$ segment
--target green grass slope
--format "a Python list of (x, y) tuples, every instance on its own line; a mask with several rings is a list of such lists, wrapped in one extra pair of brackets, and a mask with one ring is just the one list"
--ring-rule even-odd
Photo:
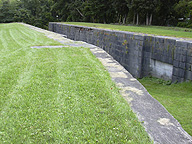
[(191, 135), (192, 135), (192, 82), (188, 82), (177, 84), (167, 85), (161, 80), (154, 78), (144, 78), (140, 80), (139, 80), (145, 87), (151, 95), (161, 103), (173, 116), (177, 119), (184, 129), (185, 130)]
[(192, 29), (186, 28), (171, 27), (155, 26), (129, 26), (117, 25), (107, 24), (91, 23), (73, 22), (65, 22), (65, 24), (69, 24), (85, 26), (92, 27), (107, 29), (115, 30), (126, 31), (140, 33), (156, 35), (167, 36), (175, 37), (186, 38), (192, 38)]
[(92, 55), (89, 49), (85, 48), (73, 48), (71, 47), (48, 49), (49, 48), (35, 49), (30, 48), (30, 46), (43, 45), (61, 45), (61, 44), (47, 38), (42, 34), (32, 30), (19, 24), (0, 24), (0, 102), (0, 142), (5, 143), (82, 143), (151, 143), (147, 134), (141, 125), (125, 100), (121, 96), (102, 64)]

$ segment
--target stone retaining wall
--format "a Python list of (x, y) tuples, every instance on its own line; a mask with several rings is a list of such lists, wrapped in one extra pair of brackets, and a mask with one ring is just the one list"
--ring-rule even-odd
[(180, 82), (185, 81), (192, 80), (192, 41), (186, 41), (176, 38), (160, 36), (152, 36), (144, 34), (136, 34), (138, 33), (119, 31), (102, 29), (80, 26), (51, 22), (49, 25), (49, 30), (58, 33), (65, 35), (69, 38), (73, 40), (80, 41), (84, 41), (91, 44), (99, 46), (107, 52), (123, 66), (136, 78), (141, 78), (147, 76), (153, 76), (167, 80), (172, 80), (172, 82)]

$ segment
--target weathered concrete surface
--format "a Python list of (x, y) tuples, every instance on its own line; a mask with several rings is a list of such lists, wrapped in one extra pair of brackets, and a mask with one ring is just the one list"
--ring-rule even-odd
[(156, 60), (151, 59), (150, 66), (151, 64), (151, 73), (153, 77), (158, 77), (166, 80), (170, 80), (172, 77), (173, 65), (166, 63), (161, 62)]
[(120, 92), (125, 99), (130, 105), (132, 109), (136, 114), (139, 120), (144, 125), (145, 129), (151, 138), (155, 143), (166, 144), (192, 144), (192, 137), (185, 132), (179, 123), (158, 101), (154, 99), (140, 83), (123, 67), (121, 65), (102, 49), (96, 46), (88, 44), (84, 42), (75, 42), (71, 40), (65, 38), (61, 35), (51, 32), (47, 31), (25, 24), (27, 26), (33, 29), (43, 33), (49, 37), (58, 41), (59, 41), (65, 45), (70, 46), (82, 46), (90, 48), (91, 52), (99, 59), (109, 72), (113, 80), (117, 85), (121, 89)]

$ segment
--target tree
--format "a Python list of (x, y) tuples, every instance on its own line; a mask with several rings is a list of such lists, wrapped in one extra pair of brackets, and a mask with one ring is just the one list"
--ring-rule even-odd
[(117, 17), (120, 24), (122, 20), (123, 25), (124, 23), (125, 25), (126, 21), (129, 11), (129, 9), (128, 4), (126, 0), (113, 0), (113, 6), (115, 10), (115, 12), (117, 15)]
[(64, 21), (82, 21), (84, 15), (83, 15), (81, 11), (81, 7), (84, 1), (78, 0), (54, 0), (54, 3), (51, 8), (51, 13), (52, 11), (53, 16), (57, 18), (57, 20)]
[(157, 4), (157, 0), (127, 0), (128, 4), (129, 9), (130, 7), (130, 11), (132, 14), (133, 19), (133, 23), (134, 25), (136, 21), (136, 25), (141, 24), (151, 25), (152, 23), (153, 14), (155, 13), (155, 8)]
[(85, 14), (85, 16), (91, 17), (93, 21), (103, 23), (109, 23), (113, 22), (115, 15), (114, 16), (115, 12), (114, 9), (112, 7), (112, 0), (104, 1), (106, 0), (99, 0), (89, 1), (87, 0), (85, 4), (86, 6), (84, 10), (83, 10)]
[(179, 18), (184, 18), (184, 21), (188, 21), (188, 18), (190, 18), (189, 22), (192, 23), (192, 1), (188, 0), (180, 0), (179, 3), (176, 4), (174, 10), (176, 11), (178, 19)]
[(145, 13), (146, 19), (146, 25), (151, 25), (152, 23), (153, 13), (154, 15), (156, 4), (157, 6), (157, 1), (155, 0), (145, 0), (143, 4), (143, 11), (142, 9), (143, 13), (144, 15)]
[(174, 9), (175, 4), (179, 2), (179, 0), (158, 0), (157, 3), (158, 3), (155, 10), (154, 20), (154, 24), (157, 25), (176, 25), (177, 23), (177, 21)]
[(51, 0), (19, 0), (21, 1), (17, 1), (17, 4), (16, 2), (15, 6), (17, 10), (14, 17), (15, 21), (23, 22), (31, 24), (39, 27), (46, 28), (47, 28), (48, 24), (48, 22), (54, 20), (53, 16), (52, 15), (50, 9), (51, 11), (51, 6), (53, 5), (53, 1)]
[[(87, 22), (110, 23), (123, 23), (121, 24), (132, 23), (137, 25), (140, 24), (144, 24), (149, 25), (153, 24), (158, 25), (177, 25), (179, 16), (185, 19), (185, 22), (192, 23), (192, 0), (0, 0), (0, 22), (11, 22), (15, 21), (28, 23), (39, 27), (46, 28), (49, 21), (83, 21)], [(188, 20), (190, 17), (190, 21)]]
[(2, 23), (13, 22), (14, 21), (14, 17), (13, 19), (14, 15), (14, 10), (13, 6), (9, 0), (3, 0), (0, 7), (0, 22)]

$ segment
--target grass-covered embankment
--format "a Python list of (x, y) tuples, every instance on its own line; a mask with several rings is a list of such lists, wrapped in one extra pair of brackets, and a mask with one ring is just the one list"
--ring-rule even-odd
[(19, 24), (0, 24), (0, 70), (0, 141), (4, 143), (134, 143), (151, 143), (146, 132), (139, 122), (127, 103), (121, 96), (111, 79), (108, 73), (103, 66), (91, 53), (88, 48), (73, 48), (71, 47), (48, 49), (49, 48), (35, 49), (30, 48), (30, 46), (44, 45), (61, 45), (61, 44), (47, 38), (42, 34), (32, 30)]
[(129, 26), (119, 25), (107, 24), (91, 23), (73, 22), (64, 22), (67, 24), (79, 25), (84, 26), (100, 28), (107, 29), (115, 30), (126, 31), (140, 33), (156, 35), (165, 36), (177, 37), (184, 38), (192, 38), (192, 29), (186, 28), (171, 27), (157, 26)]
[(145, 87), (152, 96), (156, 99), (173, 115), (179, 122), (186, 131), (191, 135), (192, 135), (192, 82), (187, 82), (176, 84), (167, 85), (166, 82), (159, 79), (153, 78), (144, 78), (139, 80)]

